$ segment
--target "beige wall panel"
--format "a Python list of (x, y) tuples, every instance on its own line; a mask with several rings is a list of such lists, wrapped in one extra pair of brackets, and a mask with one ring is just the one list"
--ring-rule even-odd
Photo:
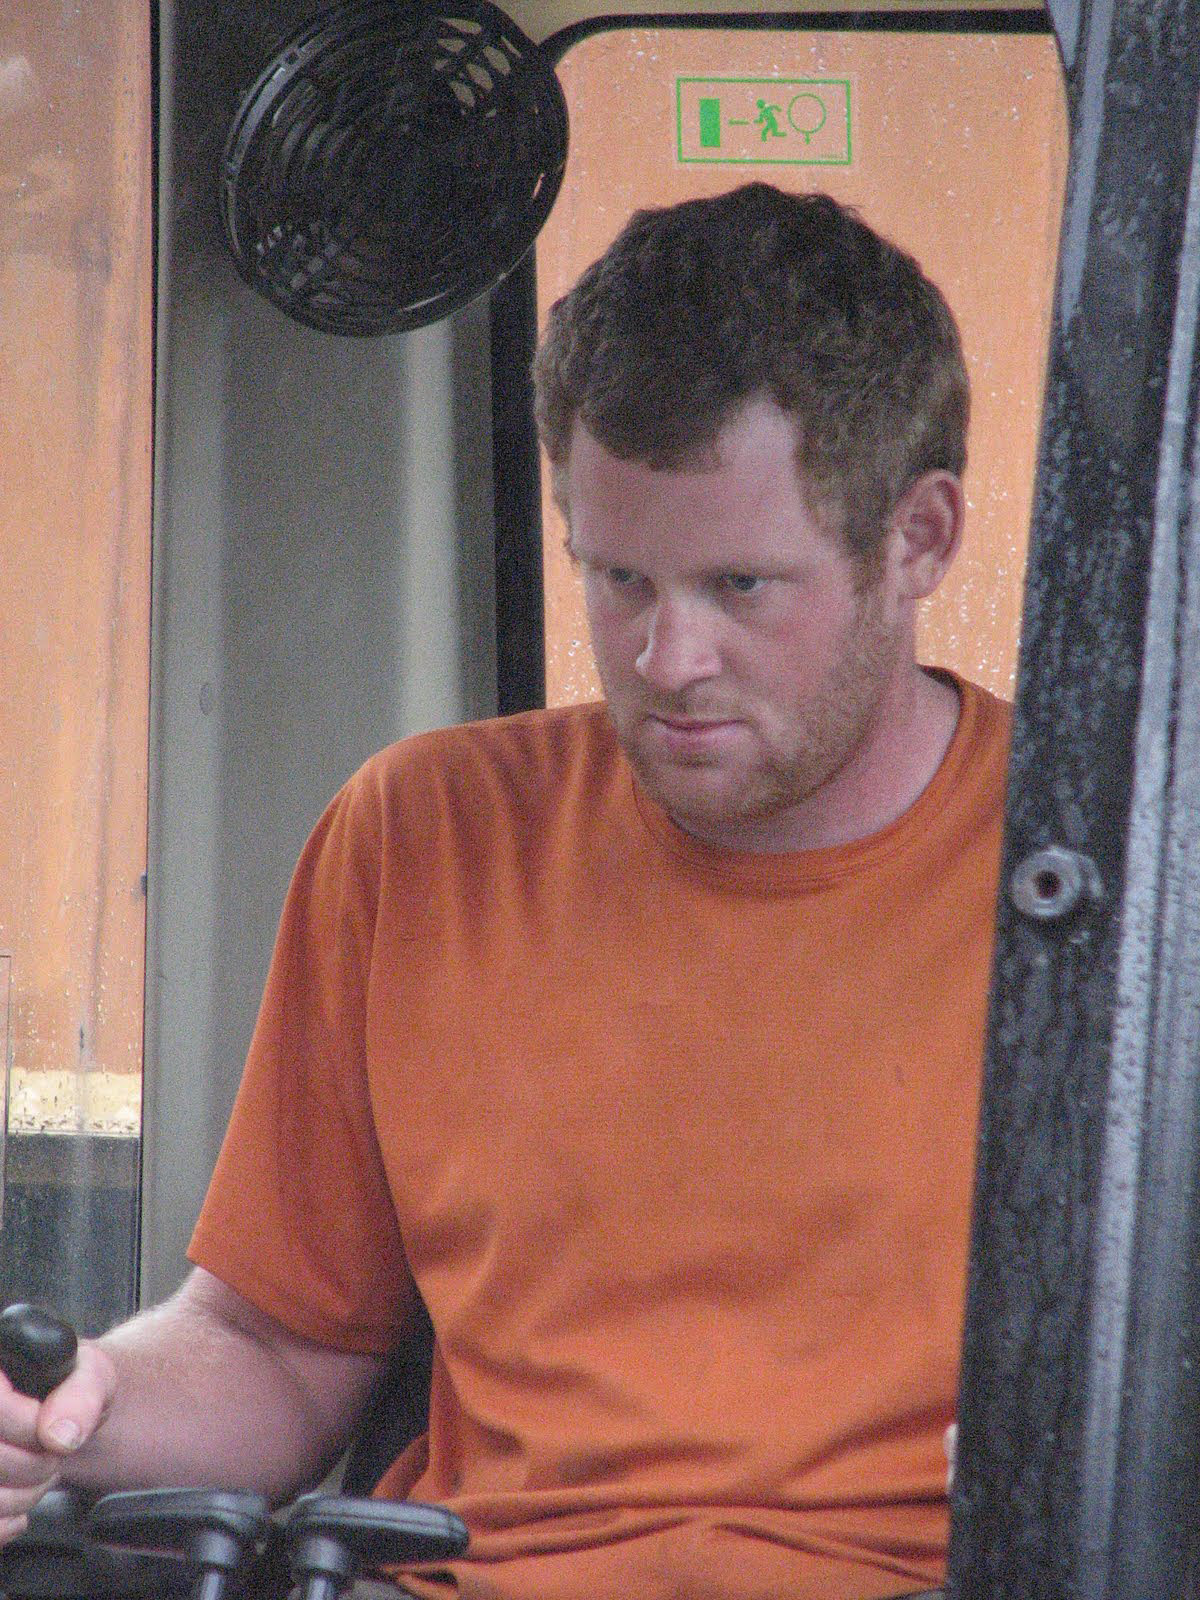
[(25, 0), (18, 22), (0, 21), (0, 567), (3, 573), (3, 649), (0, 653), (0, 949), (11, 954), (10, 1127), (136, 1132), (142, 1047), (147, 759), (152, 315), (149, 10), (144, 6), (108, 0), (68, 13), (50, 0)]
[[(658, 30), (624, 30), (592, 36), (568, 52), (558, 68), (571, 109), (571, 147), (563, 189), (538, 245), (540, 314), (608, 244), (633, 208), (719, 192), (757, 175), (800, 193), (824, 188), (912, 252), (948, 296), (962, 328), (973, 391), (966, 542), (952, 577), (924, 611), (920, 643), (924, 659), (958, 668), (998, 692), (1010, 693), (1014, 677), (1025, 555), (1067, 151), (1065, 105), (1056, 50), (1051, 38), (974, 34)], [(834, 119), (808, 142), (780, 116), (785, 135), (764, 140), (762, 126), (729, 130), (730, 111), (753, 111), (758, 96), (787, 110), (787, 92), (724, 84), (704, 91), (711, 97), (728, 96), (720, 154), (752, 155), (750, 162), (702, 164), (679, 158), (700, 154), (685, 85), (682, 138), (677, 127), (677, 80), (836, 78), (850, 84), (850, 139), (831, 144)], [(562, 550), (562, 522), (548, 498), (545, 509), (547, 685), (551, 705), (598, 694), (577, 581)], [(823, 154), (828, 165), (791, 164)]]

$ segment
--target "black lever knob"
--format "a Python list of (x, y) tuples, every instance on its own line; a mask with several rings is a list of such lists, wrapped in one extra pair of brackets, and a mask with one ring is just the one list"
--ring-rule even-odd
[(269, 1509), (265, 1497), (251, 1492), (180, 1489), (113, 1493), (96, 1502), (89, 1515), (89, 1527), (94, 1538), (101, 1543), (179, 1555), (196, 1571), (194, 1600), (221, 1600), (231, 1577), (246, 1560), (257, 1553), (268, 1529)]
[(192, 1583), (191, 1569), (176, 1557), (105, 1548), (90, 1537), (87, 1527), (87, 1500), (81, 1490), (57, 1488), (48, 1491), (29, 1514), (26, 1530), (0, 1551), (0, 1593), (8, 1600), (166, 1600), (186, 1594)]
[(459, 1518), (443, 1507), (413, 1502), (391, 1502), (355, 1497), (312, 1494), (299, 1498), (287, 1516), (284, 1536), (293, 1580), (301, 1585), (301, 1600), (335, 1600), (359, 1573), (386, 1566), (445, 1559), (463, 1553), (468, 1543), (468, 1530)]
[(18, 1391), (41, 1401), (68, 1376), (74, 1367), (77, 1354), (77, 1338), (73, 1329), (64, 1321), (45, 1309), (28, 1303), (15, 1303), (0, 1311), (0, 1367)]

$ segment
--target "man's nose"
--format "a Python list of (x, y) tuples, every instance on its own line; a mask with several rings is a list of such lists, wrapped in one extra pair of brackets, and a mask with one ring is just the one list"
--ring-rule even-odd
[(649, 611), (645, 643), (637, 658), (637, 671), (649, 687), (663, 693), (676, 694), (694, 683), (716, 676), (719, 671), (719, 652), (714, 632), (714, 621), (701, 602), (660, 596)]

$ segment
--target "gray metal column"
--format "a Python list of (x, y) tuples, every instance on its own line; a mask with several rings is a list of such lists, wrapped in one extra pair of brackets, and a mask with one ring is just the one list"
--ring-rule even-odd
[(974, 1600), (1177, 1600), (1200, 1593), (1200, 1409), (1197, 1391), (1200, 1242), (1200, 526), (1197, 510), (1197, 311), (1200, 304), (1200, 171), (1196, 148), (1200, 69), (1200, 5), (1156, 0), (1099, 0), (1081, 10), (1056, 8), (1072, 115), (1072, 159), (1022, 645), (969, 1291), (950, 1592)]
[(223, 243), (216, 191), (222, 146), (241, 93), (315, 0), (285, 7), (272, 0), (195, 0), (160, 7), (161, 129), (150, 847), (141, 1288), (144, 1304), (171, 1292), (185, 1271), (184, 1250), (205, 1190), (243, 1065), (286, 884), (304, 838), (335, 789), (372, 750), (416, 730), (495, 711), (492, 484), (487, 304), (477, 303), (437, 326), (383, 339), (344, 339), (303, 327), (254, 294), (239, 278)]

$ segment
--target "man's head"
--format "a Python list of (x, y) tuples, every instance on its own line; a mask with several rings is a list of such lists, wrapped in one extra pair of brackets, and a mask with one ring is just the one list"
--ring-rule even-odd
[(800, 477), (825, 525), (867, 571), (878, 558), (890, 512), (907, 486), (925, 472), (941, 470), (960, 477), (965, 463), (968, 387), (957, 330), (945, 300), (911, 259), (826, 195), (793, 196), (756, 182), (720, 196), (637, 213), (606, 253), (553, 308), (534, 369), (539, 429), (557, 477), (566, 466), (577, 421), (614, 456), (654, 467), (698, 466), (711, 454), (722, 431), (752, 399), (768, 399), (794, 420)]
[(966, 385), (955, 326), (941, 297), (907, 258), (830, 200), (790, 198), (757, 183), (720, 198), (640, 214), (554, 310), (536, 368), (540, 424), (582, 582), (596, 661), (615, 731), (645, 790), (685, 830), (724, 849), (787, 850), (859, 837), (901, 813), (931, 777), (955, 723), (955, 696), (916, 667), (915, 606), (937, 586), (956, 552), (961, 528)]

